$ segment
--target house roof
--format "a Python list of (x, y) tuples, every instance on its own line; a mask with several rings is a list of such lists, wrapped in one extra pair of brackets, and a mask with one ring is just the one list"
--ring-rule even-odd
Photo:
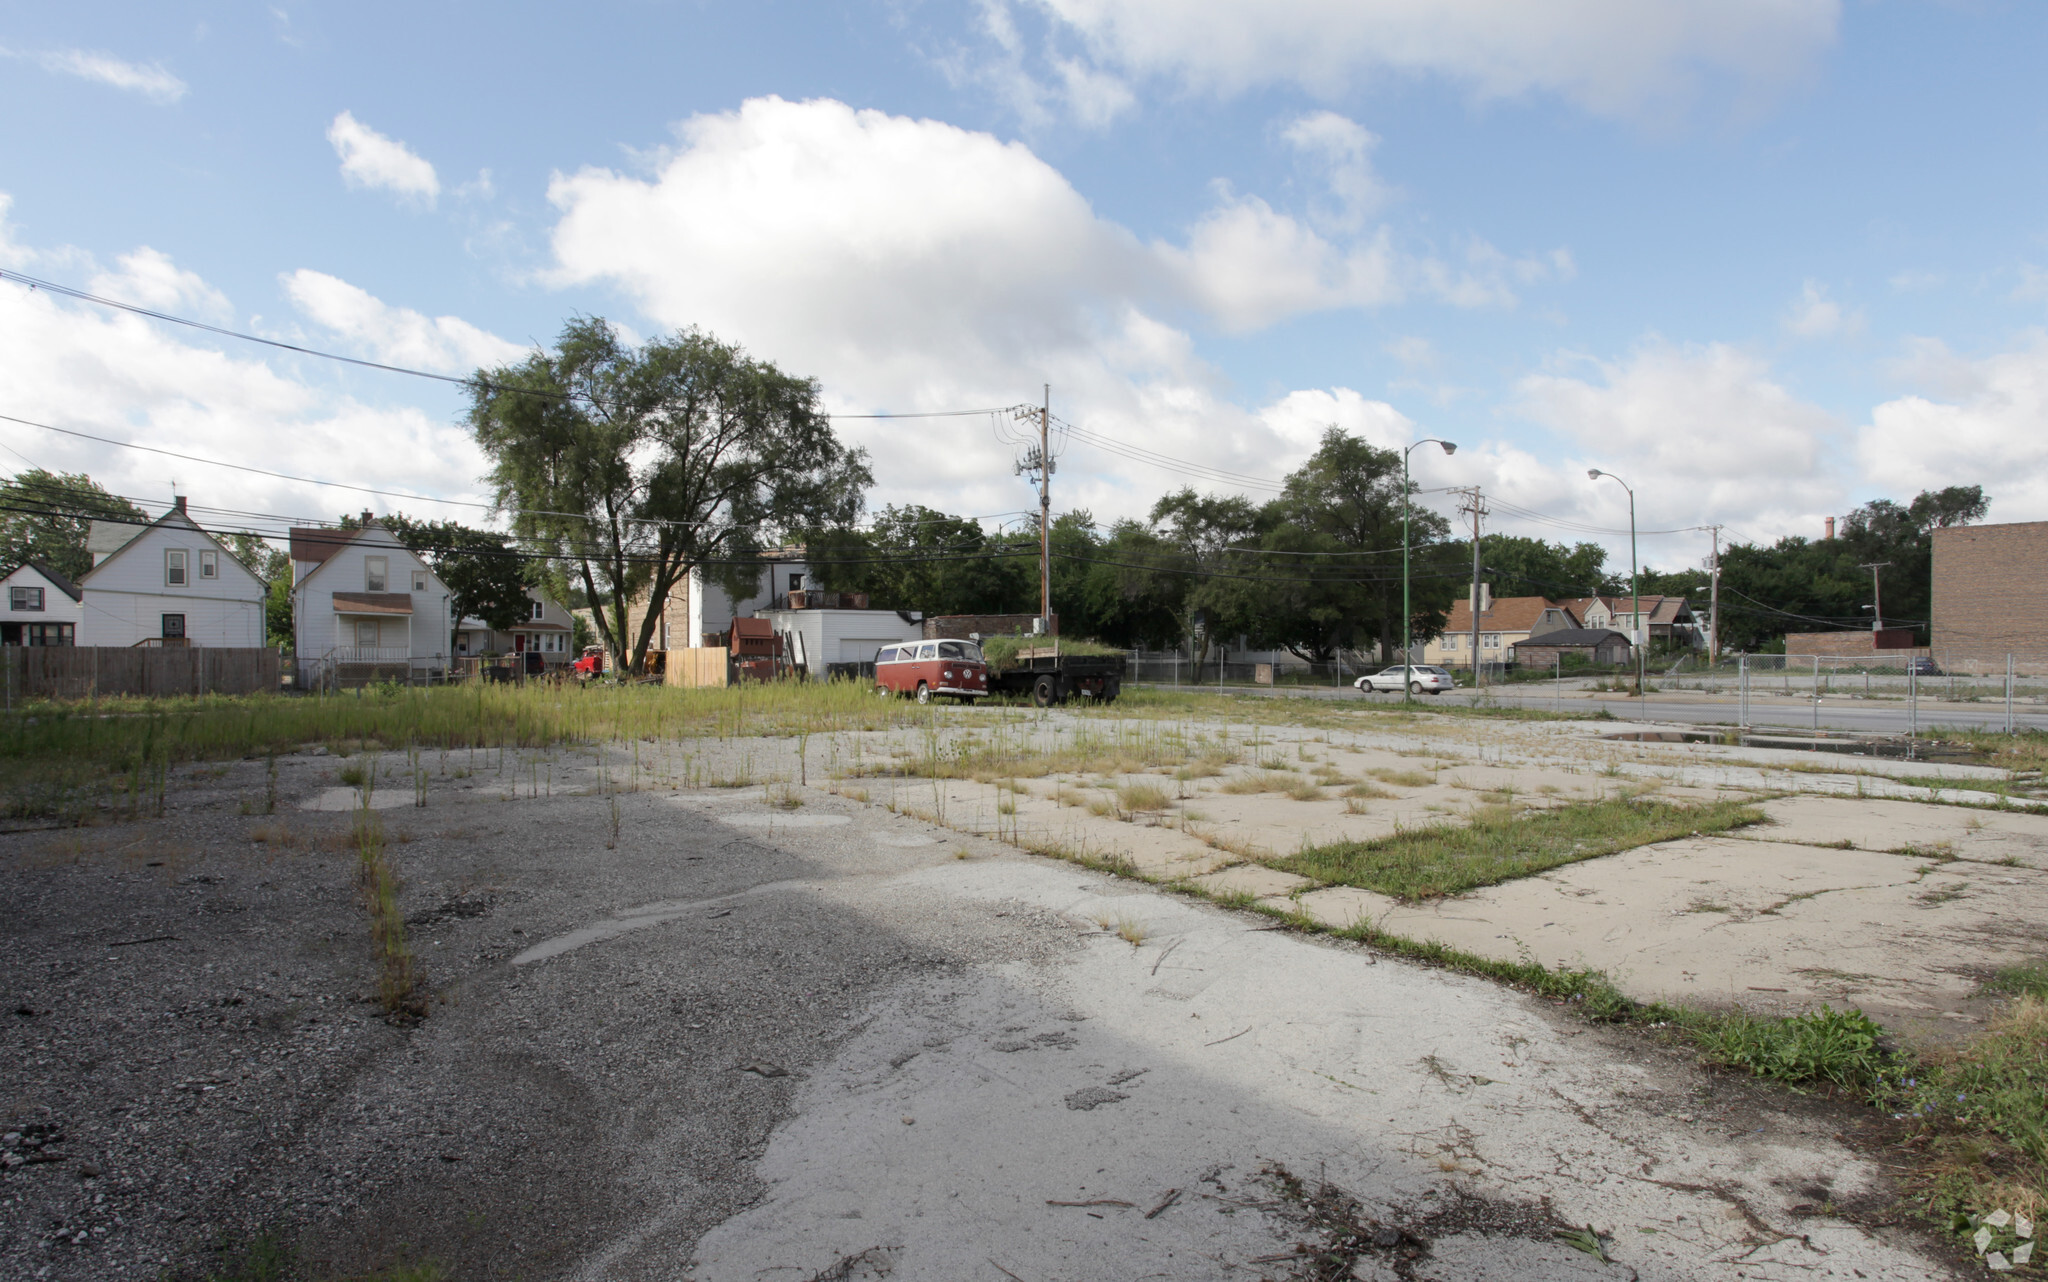
[(409, 615), (414, 612), (412, 597), (407, 593), (334, 592), (332, 596), (334, 613), (341, 614)]
[(0, 579), (10, 577), (19, 570), (25, 568), (32, 569), (54, 586), (75, 601), (82, 600), (82, 590), (69, 578), (43, 562), (31, 559), (17, 564), (0, 575)]
[(1513, 643), (1515, 647), (1526, 644), (1535, 647), (1596, 648), (1611, 641), (1628, 644), (1628, 638), (1622, 633), (1610, 629), (1598, 628), (1572, 628), (1544, 634)]
[[(118, 523), (95, 521), (88, 528), (88, 543), (94, 555), (99, 555), (102, 544), (112, 543), (106, 550), (107, 554), (77, 580), (80, 588), (151, 530), (172, 525), (180, 526), (206, 540), (225, 557), (226, 562), (241, 570), (251, 582), (263, 587), (264, 582), (261, 577), (215, 537), (192, 520), (185, 509), (183, 497), (178, 497), (175, 506), (154, 521), (140, 527)], [(102, 537), (99, 531), (102, 526), (114, 527), (121, 531), (133, 531), (116, 542), (110, 536)]]
[[(1690, 612), (1686, 597), (1644, 593), (1641, 598), (1644, 615), (1651, 624), (1675, 622), (1680, 614)], [(1584, 598), (1570, 603), (1575, 611), (1582, 619), (1586, 610), (1596, 602), (1604, 603), (1611, 613), (1626, 615), (1633, 612), (1633, 598), (1625, 594), (1601, 597)]]
[(361, 531), (321, 527), (294, 527), (289, 530), (290, 558), (296, 562), (322, 563), (351, 543)]
[[(1545, 611), (1551, 609), (1569, 609), (1564, 605), (1539, 596), (1493, 598), (1489, 608), (1480, 612), (1479, 625), (1482, 631), (1507, 632), (1527, 632), (1540, 622)], [(1461, 599), (1453, 604), (1445, 629), (1446, 634), (1468, 633), (1473, 626), (1469, 599)], [(1575, 614), (1572, 618), (1573, 625), (1579, 621)]]

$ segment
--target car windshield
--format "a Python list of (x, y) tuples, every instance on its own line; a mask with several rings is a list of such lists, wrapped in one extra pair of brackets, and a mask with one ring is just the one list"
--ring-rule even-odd
[(943, 659), (975, 661), (982, 661), (982, 655), (978, 647), (974, 643), (963, 641), (942, 641), (939, 648), (939, 657)]

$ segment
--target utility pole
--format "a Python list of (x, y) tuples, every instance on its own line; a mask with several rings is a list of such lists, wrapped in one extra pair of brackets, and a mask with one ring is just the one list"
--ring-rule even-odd
[(1713, 550), (1711, 564), (1709, 646), (1710, 666), (1718, 661), (1718, 630), (1719, 620), (1718, 593), (1721, 570), (1719, 559), (1719, 534), (1723, 526), (1712, 525)]
[(1887, 567), (1892, 563), (1869, 563), (1858, 566), (1871, 571), (1873, 578), (1873, 633), (1882, 630), (1879, 570)]
[(1049, 497), (1052, 463), (1049, 447), (1049, 383), (1044, 386), (1044, 400), (1041, 412), (1040, 470), (1041, 474), (1040, 532), (1041, 536), (1041, 612), (1042, 626), (1046, 633), (1057, 636), (1056, 629), (1050, 608)]
[(1481, 592), (1480, 579), (1482, 568), (1481, 543), (1481, 519), (1487, 514), (1480, 486), (1452, 490), (1461, 496), (1460, 513), (1470, 515), (1472, 523), (1473, 564), (1469, 603), (1471, 611), (1470, 651), (1472, 658), (1475, 692), (1481, 684), (1480, 635)]

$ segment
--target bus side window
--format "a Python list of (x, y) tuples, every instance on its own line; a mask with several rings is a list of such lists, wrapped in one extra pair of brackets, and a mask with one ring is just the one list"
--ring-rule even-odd
[(927, 642), (922, 645), (919, 657), (923, 659), (934, 659), (938, 657), (938, 642)]
[(882, 647), (878, 652), (876, 659), (877, 664), (894, 662), (896, 657), (896, 647)]

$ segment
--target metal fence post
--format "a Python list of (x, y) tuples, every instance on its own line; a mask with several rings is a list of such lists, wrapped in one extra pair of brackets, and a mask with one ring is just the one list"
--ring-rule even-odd
[(1738, 658), (1738, 690), (1739, 698), (1738, 729), (1748, 730), (1749, 670), (1746, 653)]
[(1917, 736), (1917, 682), (1918, 668), (1916, 663), (1908, 662), (1909, 690), (1909, 740)]
[(2014, 715), (2014, 694), (2015, 672), (2014, 656), (2009, 653), (2007, 657), (2005, 699), (2005, 729), (2008, 734), (2013, 733), (2015, 728)]
[(1812, 698), (1813, 705), (1812, 716), (1812, 725), (1814, 733), (1818, 734), (1818, 713), (1821, 699), (1820, 680), (1821, 658), (1817, 653), (1813, 658)]

